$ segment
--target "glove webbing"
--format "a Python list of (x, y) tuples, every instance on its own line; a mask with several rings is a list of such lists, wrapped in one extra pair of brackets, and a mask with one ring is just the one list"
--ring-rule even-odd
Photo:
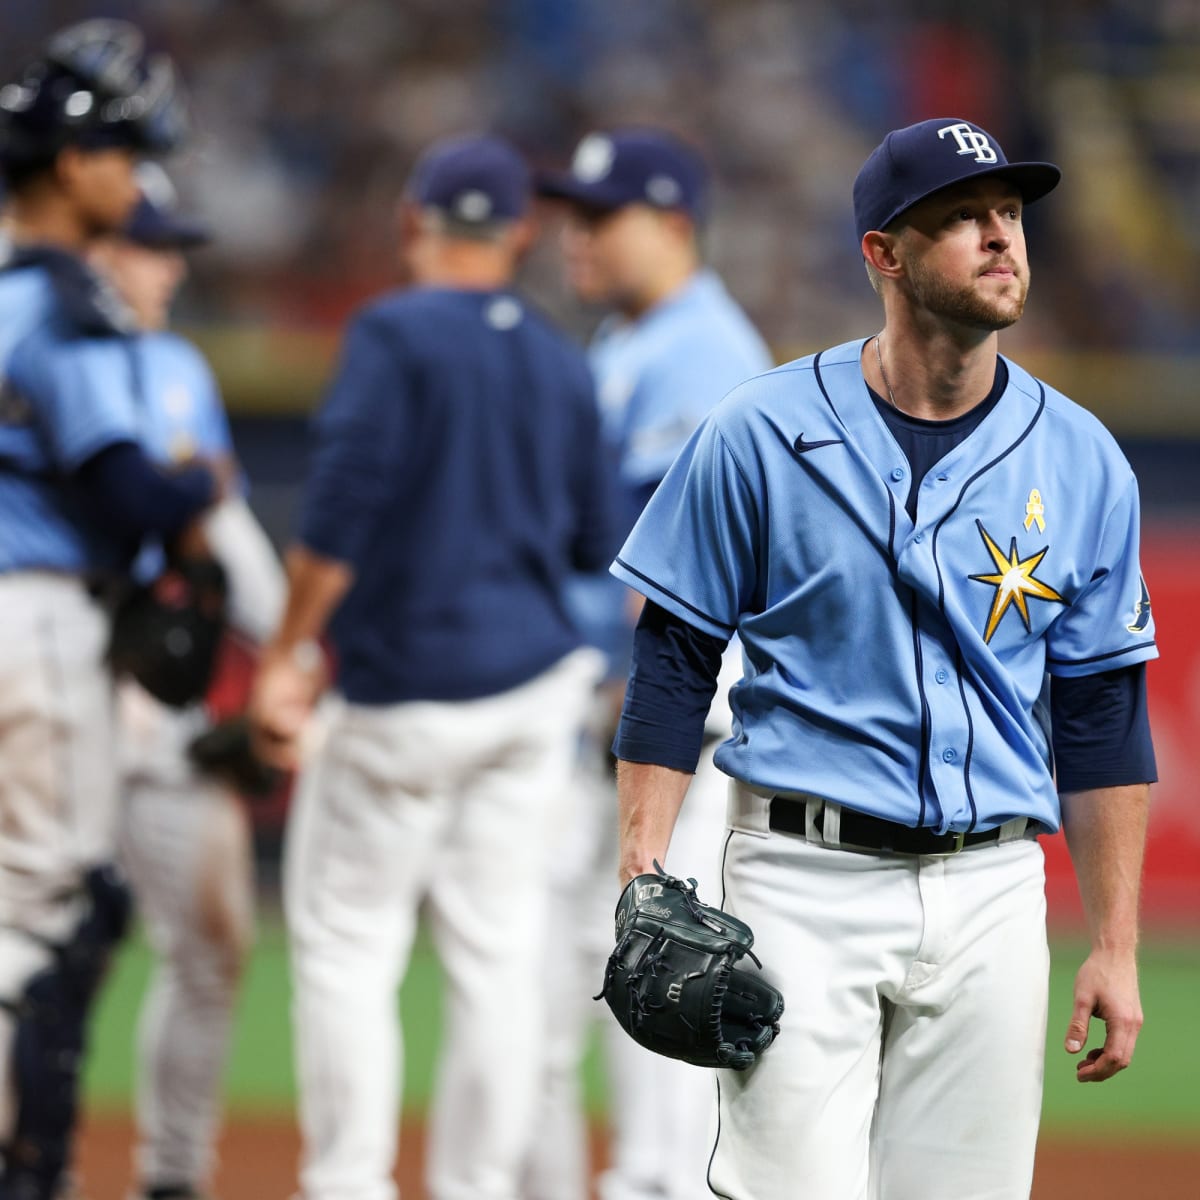
[[(665, 932), (660, 928), (658, 935), (651, 940), (626, 982), (629, 993), (631, 1014), (635, 1015), (639, 1026), (649, 1012), (663, 1009), (665, 1005), (648, 1001), (638, 991), (639, 984), (648, 973), (657, 978), (656, 968), (666, 959), (662, 949), (666, 941)], [(603, 1000), (619, 962), (632, 939), (633, 929), (631, 925), (625, 932), (607, 961), (601, 991), (591, 998), (595, 1001)]]
[(647, 974), (657, 979), (657, 967), (665, 959), (663, 948), (666, 940), (664, 932), (660, 929), (659, 933), (649, 944), (639, 960), (638, 967), (631, 973), (627, 983), (631, 1013), (639, 1027), (650, 1012), (662, 1009), (665, 1005), (648, 1001), (640, 992), (639, 985)]

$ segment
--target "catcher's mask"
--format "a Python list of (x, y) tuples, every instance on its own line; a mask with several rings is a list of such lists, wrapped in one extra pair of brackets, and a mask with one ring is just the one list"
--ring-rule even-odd
[(186, 106), (173, 64), (166, 55), (147, 53), (142, 33), (133, 25), (122, 20), (94, 19), (71, 26), (55, 34), (18, 80), (0, 88), (0, 162), (14, 168), (52, 161), (65, 146), (76, 145), (90, 150), (125, 145), (149, 156), (167, 153), (183, 140), (187, 124)]

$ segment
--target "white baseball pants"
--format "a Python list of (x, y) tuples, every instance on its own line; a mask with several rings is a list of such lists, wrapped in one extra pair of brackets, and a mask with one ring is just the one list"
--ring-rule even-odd
[(208, 724), (200, 706), (182, 711), (168, 710), (132, 683), (120, 687), (124, 800), (119, 845), (120, 860), (133, 886), (141, 916), (156, 962), (139, 1018), (136, 1111), (138, 1134), (136, 1177), (142, 1185), (189, 1185), (202, 1192), (211, 1175), (220, 1114), (221, 1089), (239, 977), (253, 937), (253, 868), (250, 823), (243, 803), (223, 786), (199, 774), (186, 758), (187, 741)]
[(945, 858), (866, 854), (811, 844), (804, 837), (769, 831), (766, 801), (735, 785), (724, 872), (726, 909), (750, 923), (767, 975), (783, 993), (786, 1007), (778, 1040), (749, 1073), (719, 1072), (719, 1130), (709, 1178), (713, 1195), (736, 1200), (1028, 1200), (1041, 1102), (1049, 959), (1046, 939), (1043, 853), (1033, 839), (979, 846)]
[[(46, 572), (0, 573), (0, 813), (0, 999), (19, 1000), (29, 979), (51, 961), (47, 951), (29, 936), (59, 940), (71, 934), (82, 909), (73, 893), (87, 867), (112, 858), (117, 815), (112, 688), (104, 660), (109, 628), (108, 617), (77, 578)], [(8, 1081), (12, 1017), (0, 1011), (0, 1080)], [(11, 1086), (0, 1086), (0, 1142), (8, 1136), (15, 1113)]]
[(532, 681), (501, 695), (457, 703), (418, 702), (370, 709), (333, 699), (322, 708), (327, 735), (299, 782), (287, 835), (284, 886), (294, 985), (294, 1021), (304, 1149), (300, 1180), (304, 1200), (392, 1200), (401, 1046), (396, 1000), (423, 901), (447, 981), (442, 1058), (430, 1126), (429, 1189), (432, 1200), (514, 1200), (540, 1078), (544, 1001), (542, 953), (547, 893), (547, 854), (554, 807), (564, 803), (577, 730), (596, 675), (596, 656), (583, 650)]

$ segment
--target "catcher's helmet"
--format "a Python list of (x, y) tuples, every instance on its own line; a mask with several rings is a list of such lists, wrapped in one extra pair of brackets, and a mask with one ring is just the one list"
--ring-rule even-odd
[(164, 54), (147, 54), (141, 31), (121, 20), (95, 19), (70, 26), (51, 37), (38, 57), (26, 69), (21, 79), (0, 89), (0, 163), (18, 168), (50, 160), (67, 144), (86, 147), (129, 146), (148, 154), (166, 153), (182, 139), (186, 126), (186, 108), (172, 63)]

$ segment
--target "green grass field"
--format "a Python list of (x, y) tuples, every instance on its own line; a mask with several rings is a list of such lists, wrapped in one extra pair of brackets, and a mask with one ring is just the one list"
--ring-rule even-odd
[[(1072, 978), (1084, 949), (1076, 944), (1055, 944), (1043, 1127), (1051, 1133), (1200, 1137), (1200, 1017), (1200, 943), (1182, 940), (1147, 944), (1142, 953), (1143, 1005), (1147, 1016), (1133, 1069), (1101, 1087), (1076, 1084), (1072, 1060), (1060, 1047), (1069, 1014)], [(290, 1112), (293, 1092), (286, 956), (283, 934), (277, 920), (263, 919), (258, 944), (241, 994), (228, 1078), (229, 1108), (234, 1112)], [(124, 947), (104, 993), (94, 1024), (85, 1084), (90, 1104), (98, 1108), (127, 1108), (131, 1085), (133, 1032), (136, 1012), (150, 965), (145, 943), (137, 936)], [(406, 1032), (405, 1106), (419, 1112), (428, 1100), (440, 1030), (440, 973), (428, 943), (421, 941), (399, 999)], [(604, 1113), (604, 1078), (594, 1051), (584, 1068), (585, 1091), (593, 1113)], [(608, 1015), (598, 1003), (597, 1018)]]

